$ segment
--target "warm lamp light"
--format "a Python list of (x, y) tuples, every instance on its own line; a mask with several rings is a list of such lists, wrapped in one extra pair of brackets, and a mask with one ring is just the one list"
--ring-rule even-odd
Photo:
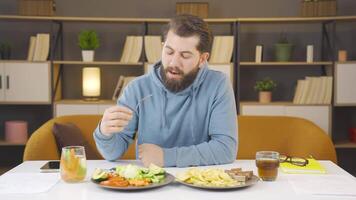
[(84, 67), (83, 69), (82, 78), (83, 82), (82, 83), (83, 96), (87, 99), (89, 100), (94, 99), (92, 100), (98, 99), (98, 98), (100, 95), (100, 90), (101, 86), (100, 81), (100, 68), (96, 67)]

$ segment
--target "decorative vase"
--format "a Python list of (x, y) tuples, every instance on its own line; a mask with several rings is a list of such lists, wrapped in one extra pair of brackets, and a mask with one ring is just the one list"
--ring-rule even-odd
[(26, 142), (28, 138), (28, 123), (25, 121), (6, 121), (5, 124), (5, 139), (7, 142), (16, 143), (26, 143)]
[(259, 102), (262, 103), (270, 103), (272, 99), (272, 92), (270, 91), (260, 91), (259, 94)]
[(84, 62), (93, 62), (94, 60), (94, 50), (82, 50), (82, 58)]
[(275, 57), (277, 62), (286, 62), (290, 61), (293, 48), (293, 44), (287, 43), (278, 43), (276, 44), (275, 45)]

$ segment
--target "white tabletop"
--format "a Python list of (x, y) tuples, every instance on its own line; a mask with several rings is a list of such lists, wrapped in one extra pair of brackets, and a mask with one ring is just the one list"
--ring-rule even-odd
[[(154, 199), (155, 200), (168, 200), (175, 199), (188, 200), (192, 199), (196, 200), (200, 199), (205, 200), (216, 200), (225, 199), (242, 200), (247, 199), (251, 200), (260, 199), (284, 199), (292, 200), (317, 199), (356, 199), (356, 196), (338, 196), (316, 195), (296, 194), (288, 180), (292, 175), (283, 174), (280, 170), (277, 180), (273, 182), (266, 182), (260, 181), (256, 184), (246, 188), (234, 190), (222, 191), (215, 191), (203, 190), (187, 187), (176, 182), (161, 188), (151, 190), (124, 192), (120, 191), (108, 190), (101, 188), (90, 182), (90, 176), (95, 168), (111, 168), (117, 165), (132, 163), (141, 165), (139, 161), (126, 161), (110, 162), (102, 160), (89, 160), (87, 177), (85, 181), (81, 183), (68, 184), (61, 180), (47, 192), (38, 194), (5, 194), (0, 195), (0, 200), (11, 199), (42, 200), (46, 199), (55, 200), (82, 200), (86, 199), (107, 200), (113, 199), (138, 200)], [(39, 168), (47, 161), (27, 161), (14, 168), (6, 173), (40, 173)], [(228, 169), (234, 167), (241, 167), (245, 170), (253, 170), (255, 175), (257, 172), (254, 160), (237, 160), (232, 164), (216, 166), (207, 166), (210, 167), (216, 167)], [(333, 163), (329, 161), (321, 161), (322, 165), (327, 169), (328, 174), (345, 176), (355, 178)], [(166, 171), (174, 175), (178, 172), (186, 170), (186, 168), (166, 168)], [(311, 179), (316, 176), (324, 176), (322, 175), (308, 175)]]

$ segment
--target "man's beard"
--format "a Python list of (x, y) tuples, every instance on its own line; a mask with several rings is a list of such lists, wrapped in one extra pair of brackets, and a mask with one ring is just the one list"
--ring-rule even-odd
[[(182, 91), (192, 84), (197, 76), (200, 69), (197, 65), (192, 71), (187, 74), (184, 75), (184, 72), (178, 68), (176, 67), (168, 67), (165, 69), (162, 64), (161, 68), (160, 73), (164, 84), (167, 89), (172, 92), (175, 93)], [(179, 79), (172, 79), (174, 78), (169, 79), (167, 76), (168, 71), (172, 71), (173, 69), (177, 74), (181, 76), (181, 78)]]

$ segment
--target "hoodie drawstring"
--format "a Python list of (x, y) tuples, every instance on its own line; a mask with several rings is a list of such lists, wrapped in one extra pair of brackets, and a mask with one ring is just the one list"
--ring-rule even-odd
[(193, 87), (191, 91), (192, 101), (192, 108), (190, 114), (190, 118), (191, 118), (190, 122), (190, 126), (193, 141), (195, 144), (195, 120), (196, 106), (196, 102), (195, 95), (196, 97), (195, 91), (196, 91)]
[(162, 121), (161, 125), (162, 125), (161, 129), (167, 128), (166, 127), (166, 123), (167, 125), (165, 113), (166, 108), (167, 100), (166, 92), (162, 89), (161, 91), (163, 98), (163, 103), (161, 105), (161, 121)]

